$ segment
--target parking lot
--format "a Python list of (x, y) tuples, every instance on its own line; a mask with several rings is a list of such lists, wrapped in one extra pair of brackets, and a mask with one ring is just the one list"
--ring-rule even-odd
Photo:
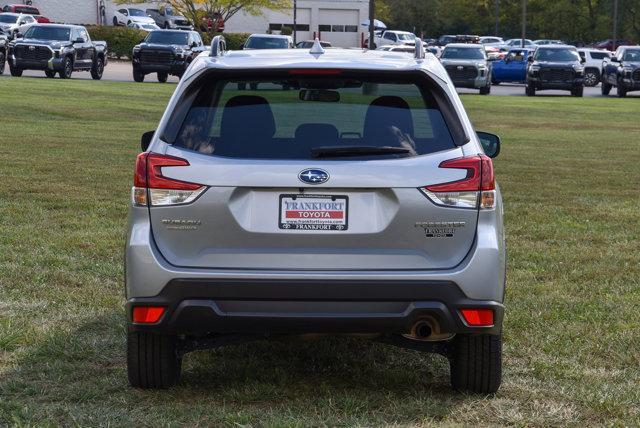
[[(105, 69), (103, 80), (119, 82), (133, 82), (131, 62), (123, 61), (111, 61)], [(491, 96), (524, 96), (524, 85), (520, 84), (503, 84), (492, 86)], [(600, 86), (594, 87), (585, 87), (584, 94), (585, 97), (601, 97)], [(570, 94), (566, 91), (547, 90), (539, 92), (537, 96), (567, 96)], [(91, 80), (90, 74), (86, 72), (79, 72), (73, 74), (73, 79)], [(32, 77), (45, 78), (44, 73), (39, 71), (25, 71), (23, 76)], [(473, 90), (461, 88), (457, 90), (461, 94), (477, 94), (478, 90)], [(146, 77), (146, 82), (157, 82), (156, 74), (151, 74)], [(170, 76), (168, 82), (173, 83), (178, 83), (178, 78), (174, 76)], [(632, 92), (627, 97), (640, 97), (640, 92)], [(7, 77), (8, 73), (6, 71), (4, 77)], [(615, 94), (610, 95), (615, 97)]]

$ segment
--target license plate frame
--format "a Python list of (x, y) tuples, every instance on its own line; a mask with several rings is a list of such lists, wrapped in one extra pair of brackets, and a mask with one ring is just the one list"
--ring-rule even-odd
[[(339, 232), (347, 231), (349, 226), (348, 210), (349, 206), (349, 199), (347, 195), (298, 194), (280, 194), (278, 208), (279, 209), (278, 224), (279, 229), (284, 230), (328, 231)], [(292, 202), (327, 203), (344, 204), (342, 209), (289, 209), (285, 209), (284, 203), (288, 198)], [(309, 217), (301, 218), (288, 217), (287, 211), (296, 213), (305, 212), (311, 213)], [(343, 218), (330, 218), (338, 215), (332, 213), (341, 213)]]

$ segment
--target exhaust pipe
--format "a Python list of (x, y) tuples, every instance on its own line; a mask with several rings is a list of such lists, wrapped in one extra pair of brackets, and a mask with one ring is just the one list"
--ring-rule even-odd
[(411, 330), (411, 337), (417, 340), (429, 340), (434, 332), (434, 327), (432, 321), (428, 319), (423, 319), (417, 321), (413, 326)]

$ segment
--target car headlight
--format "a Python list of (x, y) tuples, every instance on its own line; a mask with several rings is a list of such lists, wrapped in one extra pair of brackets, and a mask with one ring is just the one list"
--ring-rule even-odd
[(583, 73), (584, 72), (584, 68), (585, 67), (576, 65), (574, 66), (573, 67), (574, 70), (578, 75)]

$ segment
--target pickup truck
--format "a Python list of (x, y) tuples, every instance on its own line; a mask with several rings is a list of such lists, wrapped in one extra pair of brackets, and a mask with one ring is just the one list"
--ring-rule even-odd
[[(412, 33), (404, 31), (392, 30), (386, 30), (381, 32), (376, 32), (374, 36), (374, 45), (371, 49), (375, 49), (380, 46), (387, 45), (406, 45), (415, 46), (415, 40), (416, 36)], [(367, 48), (369, 47), (369, 39), (366, 39), (364, 43), (364, 47)]]
[(612, 88), (616, 86), (618, 97), (625, 97), (629, 91), (640, 91), (640, 46), (621, 46), (616, 50), (614, 55), (610, 59), (606, 58), (603, 62), (602, 89), (602, 95), (608, 95)]
[(74, 71), (89, 71), (94, 80), (101, 80), (107, 61), (107, 42), (92, 42), (85, 27), (74, 25), (37, 24), (29, 28), (26, 33), (11, 41), (7, 53), (11, 75), (15, 77), (20, 77), (24, 70), (42, 70), (48, 78), (54, 78), (57, 72), (64, 79), (69, 79)]
[(7, 37), (0, 31), (0, 74), (1, 76), (4, 72), (5, 65), (6, 59), (7, 47), (8, 41)]
[(174, 15), (173, 9), (170, 7), (163, 7), (165, 8), (156, 9), (152, 8), (146, 10), (147, 15), (153, 19), (160, 28), (167, 29), (176, 29), (190, 31), (194, 30), (194, 27), (188, 19), (182, 16)]

